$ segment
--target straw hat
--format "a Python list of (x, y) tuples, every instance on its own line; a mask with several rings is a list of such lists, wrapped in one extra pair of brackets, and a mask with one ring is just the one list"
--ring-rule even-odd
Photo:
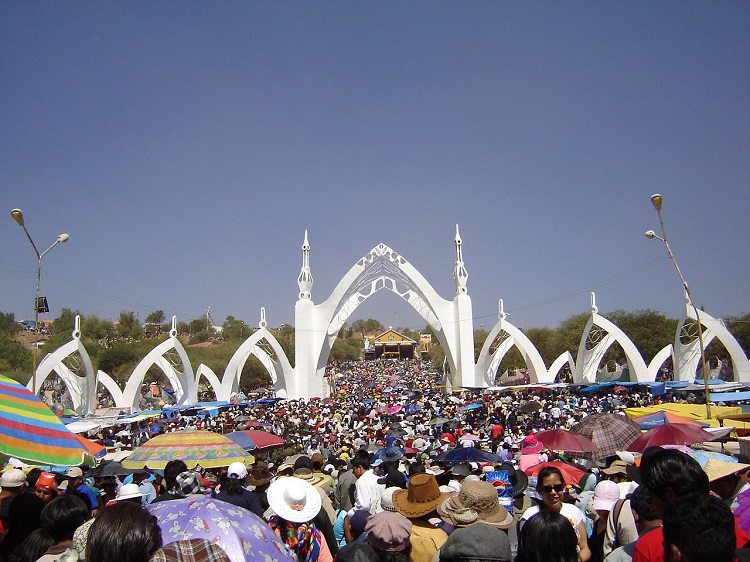
[(265, 463), (259, 463), (254, 465), (249, 475), (246, 480), (247, 484), (257, 487), (261, 486), (270, 482), (274, 478), (268, 467)]
[(433, 475), (425, 473), (418, 473), (411, 476), (408, 486), (406, 490), (401, 489), (393, 492), (393, 503), (397, 512), (409, 518), (417, 518), (425, 516), (435, 510), (439, 504), (445, 500), (450, 494), (440, 491), (437, 481)]
[(322, 477), (314, 475), (311, 469), (305, 468), (299, 468), (293, 472), (294, 477), (305, 481), (313, 486), (317, 486), (321, 484), (324, 480)]
[(380, 498), (375, 501), (372, 506), (371, 509), (372, 514), (380, 513), (384, 511), (395, 512), (396, 510), (393, 503), (393, 493), (402, 488), (396, 487), (387, 487), (384, 491)]
[(267, 490), (267, 498), (270, 506), (276, 514), (283, 519), (296, 523), (304, 523), (313, 519), (319, 513), (322, 503), (321, 496), (311, 484), (299, 478), (282, 478), (272, 483)]
[(459, 491), (442, 502), (437, 509), (439, 515), (447, 522), (459, 528), (479, 522), (501, 529), (507, 529), (514, 525), (514, 518), (506, 509), (499, 504), (497, 491), (492, 484), (482, 481), (470, 481), (464, 483)]
[(710, 482), (732, 475), (747, 471), (750, 467), (750, 464), (738, 463), (734, 463), (713, 459), (709, 459), (703, 469), (707, 475)]

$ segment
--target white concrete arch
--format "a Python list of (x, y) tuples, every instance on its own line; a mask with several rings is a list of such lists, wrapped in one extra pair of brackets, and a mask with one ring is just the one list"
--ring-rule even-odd
[(620, 344), (626, 356), (630, 372), (631, 381), (648, 382), (648, 370), (642, 357), (631, 340), (623, 331), (610, 321), (598, 314), (594, 292), (590, 294), (591, 302), (591, 315), (582, 336), (579, 347), (576, 364), (575, 383), (596, 383), (601, 361), (609, 347), (616, 342)]
[(553, 362), (548, 370), (548, 374), (551, 378), (553, 382), (558, 376), (565, 363), (569, 364), (570, 371), (573, 375), (576, 371), (576, 363), (572, 355), (568, 350), (559, 355)]
[[(58, 374), (68, 391), (72, 399), (75, 411), (82, 416), (88, 416), (94, 414), (96, 406), (96, 378), (90, 358), (81, 341), (81, 319), (79, 314), (75, 318), (71, 341), (44, 357), (38, 366), (36, 372), (36, 388), (32, 388), (34, 379), (29, 381), (27, 388), (37, 395), (45, 381), (54, 370)], [(75, 359), (76, 353), (80, 357), (81, 365), (85, 376), (79, 376), (80, 368), (73, 370), (64, 363), (66, 359), (70, 361)]]
[(455, 298), (451, 301), (441, 298), (418, 270), (399, 254), (384, 244), (379, 244), (363, 257), (347, 272), (327, 299), (316, 306), (312, 299), (313, 279), (309, 264), (310, 247), (306, 231), (303, 246), (302, 270), (298, 278), (299, 296), (295, 309), (296, 340), (294, 378), (287, 381), (291, 398), (306, 398), (325, 395), (329, 390), (324, 381), (324, 370), (331, 349), (340, 329), (358, 306), (381, 289), (389, 289), (407, 302), (432, 328), (436, 337), (445, 351), (454, 384), (467, 386), (474, 385), (473, 330), (471, 318), (471, 301), (466, 288), (467, 275), (462, 256), (462, 243), (457, 226), (455, 240), (456, 255), (454, 278), (457, 288)]
[[(674, 360), (675, 380), (692, 381), (696, 378), (703, 378), (702, 372), (695, 376), (701, 356), (700, 343), (698, 338), (686, 333), (689, 329), (699, 318), (703, 329), (704, 350), (714, 338), (718, 338), (729, 354), (732, 361), (734, 380), (740, 382), (750, 382), (750, 362), (747, 356), (737, 341), (726, 328), (722, 322), (714, 318), (704, 311), (698, 311), (698, 315), (685, 294), (685, 309), (677, 328), (674, 346)], [(687, 343), (682, 342), (682, 335), (691, 340)]]
[[(150, 352), (146, 356), (136, 367), (127, 382), (123, 394), (123, 407), (130, 407), (134, 411), (138, 410), (138, 405), (141, 394), (141, 386), (148, 371), (153, 365), (158, 366), (164, 373), (171, 385), (175, 393), (175, 397), (178, 405), (193, 404), (197, 403), (197, 391), (195, 383), (195, 379), (187, 353), (177, 337), (176, 319), (173, 315), (170, 337)], [(178, 355), (182, 370), (178, 370), (176, 365), (164, 356), (173, 351)]]
[[(251, 335), (234, 353), (227, 366), (219, 386), (214, 386), (218, 400), (229, 401), (232, 395), (239, 390), (239, 382), (243, 368), (250, 355), (254, 355), (265, 367), (271, 378), (276, 395), (283, 398), (294, 393), (295, 389), (287, 387), (290, 383), (294, 385), (293, 369), (280, 344), (267, 328), (265, 309), (261, 307), (261, 314), (260, 329)], [(261, 346), (265, 343), (277, 358), (275, 359)]]
[[(507, 315), (504, 311), (503, 299), (499, 299), (499, 305), (498, 321), (489, 334), (480, 352), (476, 365), (476, 386), (493, 386), (498, 368), (503, 358), (514, 345), (518, 348), (523, 357), (527, 367), (531, 383), (546, 382), (554, 382), (554, 376), (550, 377), (543, 360), (537, 349), (524, 333), (511, 323), (507, 321)], [(490, 353), (493, 342), (504, 333), (508, 336), (498, 346), (494, 352)]]
[(211, 368), (202, 363), (196, 368), (196, 380), (195, 378), (196, 389), (200, 390), (200, 381), (202, 377), (206, 378), (209, 385), (213, 390), (216, 396), (221, 383), (218, 377)]
[(648, 373), (647, 377), (649, 381), (656, 381), (660, 370), (663, 364), (672, 356), (673, 350), (673, 344), (668, 344), (657, 353), (648, 365)]
[(126, 407), (123, 397), (123, 392), (115, 380), (106, 373), (100, 370), (97, 373), (98, 382), (104, 386), (113, 398), (116, 407)]

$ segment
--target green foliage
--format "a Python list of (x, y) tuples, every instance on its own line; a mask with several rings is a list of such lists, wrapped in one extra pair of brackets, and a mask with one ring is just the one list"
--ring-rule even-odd
[(478, 330), (474, 330), (474, 358), (475, 362), (478, 360), (479, 356), (489, 334), (486, 330), (482, 329)]
[[(631, 313), (623, 310), (616, 311), (603, 315), (617, 326), (628, 336), (638, 349), (645, 361), (649, 363), (658, 352), (673, 341), (678, 321), (669, 319), (659, 312), (652, 310), (644, 310)], [(625, 360), (624, 353), (622, 351), (619, 358), (612, 357), (616, 360)]]
[(341, 338), (335, 340), (328, 359), (339, 361), (348, 361), (358, 359), (363, 353), (363, 346), (362, 341), (356, 338), (340, 339)]
[(51, 331), (53, 335), (63, 333), (70, 337), (75, 325), (75, 316), (81, 315), (80, 311), (73, 311), (67, 308), (62, 308), (60, 315), (53, 322)]
[(127, 379), (137, 364), (145, 355), (139, 353), (135, 345), (124, 343), (118, 343), (113, 346), (104, 350), (99, 354), (98, 361), (98, 368), (108, 374), (121, 385), (127, 381)]
[(151, 324), (160, 325), (165, 322), (165, 313), (161, 310), (157, 310), (150, 313), (146, 316), (145, 321), (146, 324)]
[(377, 320), (370, 318), (366, 320), (359, 319), (353, 322), (351, 328), (353, 332), (359, 332), (363, 334), (375, 331), (381, 332), (385, 331), (381, 323)]
[(735, 338), (746, 354), (750, 354), (750, 314), (739, 317), (731, 317), (725, 320), (727, 328)]
[(135, 340), (141, 338), (143, 335), (143, 330), (138, 321), (136, 314), (131, 311), (122, 311), (119, 316), (119, 324), (117, 327), (117, 332), (120, 337), (127, 339), (131, 339)]
[(0, 371), (4, 374), (13, 371), (22, 371), (27, 372), (30, 377), (32, 367), (32, 352), (24, 348), (20, 342), (14, 341), (4, 338), (0, 342)]
[(442, 346), (434, 344), (430, 348), (428, 352), (428, 358), (433, 366), (436, 370), (442, 373), (443, 371), (443, 364), (445, 360), (445, 353)]
[(0, 312), (0, 339), (5, 338), (10, 338), (20, 331), (19, 325), (15, 322), (15, 318), (13, 313), (6, 313)]
[(239, 340), (244, 341), (255, 331), (247, 326), (243, 320), (236, 319), (232, 316), (228, 316), (222, 325), (223, 329), (222, 335), (225, 340)]
[(108, 342), (112, 340), (116, 335), (114, 327), (110, 321), (99, 318), (95, 313), (82, 318), (82, 322), (81, 329), (83, 337), (99, 341), (102, 340)]

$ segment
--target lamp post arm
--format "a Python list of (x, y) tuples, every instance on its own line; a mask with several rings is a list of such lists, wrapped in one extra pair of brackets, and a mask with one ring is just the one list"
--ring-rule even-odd
[(704, 343), (702, 325), (700, 315), (690, 289), (680, 269), (677, 261), (672, 251), (667, 237), (663, 220), (661, 210), (657, 208), (657, 212), (660, 223), (662, 235), (662, 239), (668, 252), (669, 257), (675, 267), (696, 318), (697, 331), (700, 348), (701, 367), (703, 374), (705, 398), (706, 403), (707, 419), (711, 418), (710, 398), (709, 397), (708, 369), (704, 352)]
[(22, 227), (37, 256), (40, 261), (42, 256), (36, 246), (27, 229), (26, 229), (25, 225), (22, 225)]

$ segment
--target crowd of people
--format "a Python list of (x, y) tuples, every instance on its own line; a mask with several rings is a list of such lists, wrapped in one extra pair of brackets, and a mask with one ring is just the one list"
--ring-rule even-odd
[(168, 521), (155, 518), (164, 502), (217, 500), (253, 514), (279, 542), (278, 560), (303, 562), (604, 561), (727, 561), (748, 558), (745, 547), (750, 539), (739, 519), (743, 494), (750, 487), (743, 477), (750, 464), (670, 448), (650, 448), (640, 457), (624, 452), (606, 459), (573, 461), (545, 448), (534, 435), (542, 429), (569, 428), (591, 413), (620, 413), (623, 408), (648, 405), (662, 399), (640, 389), (586, 394), (569, 387), (509, 389), (500, 393), (471, 390), (446, 394), (440, 375), (418, 361), (375, 361), (330, 365), (335, 391), (329, 398), (306, 401), (268, 401), (250, 406), (230, 405), (214, 416), (199, 412), (103, 430), (98, 437), (112, 449), (126, 450), (155, 434), (190, 429), (223, 432), (258, 426), (285, 438), (286, 446), (219, 469), (202, 469), (175, 458), (161, 471), (142, 469), (123, 471), (72, 467), (64, 471), (6, 469), (0, 476), (1, 561), (130, 562), (173, 560), (230, 560), (218, 540), (195, 539), (164, 543)]

